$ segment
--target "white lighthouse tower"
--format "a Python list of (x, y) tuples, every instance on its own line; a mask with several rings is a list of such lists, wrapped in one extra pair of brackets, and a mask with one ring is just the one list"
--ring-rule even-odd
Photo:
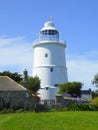
[(41, 100), (54, 100), (55, 98), (56, 93), (58, 93), (59, 89), (59, 84), (61, 84), (67, 82), (68, 78), (67, 77), (67, 72), (66, 63), (65, 52), (66, 44), (63, 39), (62, 41), (59, 37), (59, 31), (55, 28), (54, 23), (50, 20), (45, 23), (43, 28), (41, 29), (39, 33), (39, 37), (37, 41), (33, 42), (34, 54), (34, 61), (33, 72), (33, 76), (38, 76), (41, 81), (41, 89), (39, 91), (39, 95), (41, 98)]

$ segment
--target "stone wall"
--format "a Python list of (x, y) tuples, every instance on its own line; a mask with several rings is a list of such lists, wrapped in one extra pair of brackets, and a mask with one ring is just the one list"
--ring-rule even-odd
[(74, 98), (66, 97), (61, 96), (63, 95), (57, 94), (56, 97), (56, 108), (58, 109), (65, 108), (69, 105), (76, 102), (78, 101), (74, 100)]
[(26, 110), (26, 109), (33, 110), (35, 106), (35, 105), (37, 102), (35, 96), (34, 96), (29, 93), (27, 92), (29, 91), (0, 91), (0, 109), (4, 108), (2, 107), (11, 108), (18, 109), (22, 108)]

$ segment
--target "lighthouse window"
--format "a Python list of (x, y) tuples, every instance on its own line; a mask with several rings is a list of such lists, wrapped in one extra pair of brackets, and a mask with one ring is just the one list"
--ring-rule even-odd
[(48, 55), (49, 54), (45, 53), (45, 57), (48, 57)]
[(60, 86), (58, 84), (54, 84), (55, 88), (56, 87)]
[(49, 30), (48, 34), (51, 35), (51, 31), (53, 30)]
[(45, 30), (45, 35), (47, 35), (47, 30)]
[(46, 90), (48, 90), (48, 87), (46, 87)]
[(53, 68), (50, 68), (50, 72), (53, 72)]

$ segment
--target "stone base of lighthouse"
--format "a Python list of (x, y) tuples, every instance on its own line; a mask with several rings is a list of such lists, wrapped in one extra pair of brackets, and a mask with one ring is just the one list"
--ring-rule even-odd
[(41, 100), (54, 100), (55, 98), (55, 96), (58, 92), (59, 91), (59, 87), (53, 87), (55, 86), (51, 87), (48, 87), (42, 88), (38, 91), (39, 95), (41, 98)]

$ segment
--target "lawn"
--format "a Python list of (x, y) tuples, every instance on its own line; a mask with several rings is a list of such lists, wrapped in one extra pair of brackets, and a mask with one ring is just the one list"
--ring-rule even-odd
[(43, 113), (45, 112), (40, 113), (30, 112), (26, 112), (10, 114), (0, 114), (0, 130), (98, 130), (98, 112), (86, 112), (70, 111), (67, 111), (63, 112), (49, 112)]

